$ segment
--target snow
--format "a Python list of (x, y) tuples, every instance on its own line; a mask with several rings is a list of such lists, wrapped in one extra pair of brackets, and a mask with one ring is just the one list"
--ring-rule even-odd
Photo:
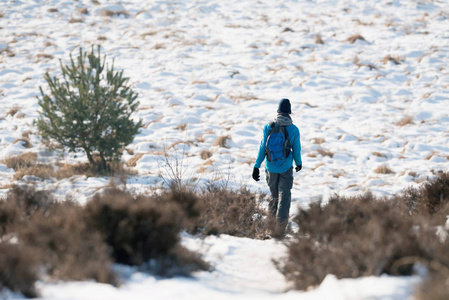
[[(127, 149), (143, 156), (136, 163), (137, 176), (127, 178), (127, 187), (141, 192), (163, 184), (159, 174), (165, 172), (159, 160), (164, 148), (182, 161), (189, 174), (204, 182), (215, 179), (218, 174), (229, 178), (229, 186), (246, 185), (254, 191), (268, 193), (263, 171), (258, 184), (250, 178), (264, 124), (273, 120), (279, 99), (288, 98), (292, 101), (293, 120), (301, 132), (303, 170), (295, 175), (292, 211), (318, 199), (325, 201), (335, 193), (351, 193), (369, 191), (381, 195), (391, 195), (432, 176), (439, 171), (448, 171), (449, 150), (448, 69), (448, 4), (444, 1), (423, 0), (419, 1), (322, 0), (308, 1), (207, 0), (183, 1), (100, 1), (99, 6), (89, 0), (70, 1), (6, 0), (0, 8), (0, 160), (26, 152), (37, 152), (41, 161), (65, 160), (70, 163), (86, 160), (82, 153), (66, 154), (62, 159), (59, 153), (47, 151), (37, 136), (33, 121), (39, 116), (37, 98), (40, 86), (47, 89), (43, 76), (47, 71), (53, 76), (60, 74), (59, 61), (68, 62), (69, 54), (77, 55), (78, 48), (101, 44), (102, 53), (115, 60), (115, 67), (124, 71), (139, 94), (140, 110), (134, 117), (146, 125)], [(382, 277), (338, 280), (330, 274), (319, 288), (306, 292), (291, 291), (270, 260), (285, 256), (285, 245), (272, 241), (258, 241), (228, 237), (210, 237), (202, 241), (195, 237), (183, 236), (183, 243), (200, 251), (216, 267), (213, 272), (200, 272), (190, 279), (181, 278), (163, 279), (133, 271), (120, 289), (91, 282), (39, 284), (44, 299), (142, 298), (150, 295), (155, 299), (191, 298), (244, 299), (258, 298), (267, 299), (409, 299), (417, 278)], [(69, 194), (83, 203), (109, 183), (109, 178), (88, 178), (80, 176), (61, 180), (42, 181), (28, 175), (21, 182), (28, 180), (43, 188), (53, 189), (62, 197)], [(0, 162), (0, 195), (14, 182), (14, 171)], [(31, 149), (17, 140), (30, 131)], [(381, 175), (373, 171), (380, 166), (388, 166), (394, 173)], [(221, 136), (230, 136), (225, 148), (213, 145)], [(202, 150), (212, 151), (212, 157), (207, 160), (197, 158)], [(358, 34), (365, 38), (351, 44), (347, 39)], [(325, 44), (317, 44), (315, 40), (318, 33)], [(16, 114), (9, 113), (12, 107), (19, 108)], [(82, 7), (88, 8), (88, 14), (81, 14)], [(400, 124), (407, 117), (412, 121)], [(186, 123), (184, 131), (178, 128)]]

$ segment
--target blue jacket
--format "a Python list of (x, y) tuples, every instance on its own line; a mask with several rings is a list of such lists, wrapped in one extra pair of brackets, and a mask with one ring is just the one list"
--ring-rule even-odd
[[(302, 164), (301, 153), (300, 133), (298, 128), (293, 124), (286, 126), (292, 147), (292, 151), (285, 161), (284, 165), (278, 166), (274, 165), (266, 159), (265, 166), (268, 171), (272, 173), (283, 173), (289, 170), (293, 165), (293, 159), (297, 166)], [(266, 124), (263, 131), (263, 138), (261, 141), (258, 154), (254, 168), (260, 168), (262, 163), (265, 159), (266, 155), (266, 151), (265, 149), (268, 133), (271, 128), (270, 124)]]

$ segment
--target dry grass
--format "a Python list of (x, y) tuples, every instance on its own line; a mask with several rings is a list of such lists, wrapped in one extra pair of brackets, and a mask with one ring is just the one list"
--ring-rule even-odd
[(185, 123), (178, 125), (176, 128), (177, 130), (184, 131), (186, 130), (188, 124), (186, 123)]
[(19, 169), (31, 167), (37, 160), (37, 153), (33, 152), (27, 152), (16, 156), (10, 157), (4, 160), (3, 162), (7, 167), (15, 170), (18, 171)]
[(89, 14), (89, 12), (87, 8), (79, 8), (78, 11), (79, 14), (83, 14), (85, 15)]
[(359, 34), (355, 34), (357, 35), (353, 35), (346, 40), (352, 44), (359, 40), (361, 41), (365, 41), (366, 43), (366, 39), (361, 35)]
[(315, 43), (318, 44), (325, 44), (325, 43), (322, 38), (320, 34), (317, 34), (315, 37)]
[(322, 144), (326, 141), (325, 140), (324, 138), (313, 138), (309, 141), (311, 141), (311, 143), (316, 144)]
[(80, 18), (76, 18), (72, 17), (69, 21), (69, 23), (83, 23), (84, 21), (84, 20)]
[(396, 123), (394, 123), (398, 126), (403, 126), (412, 125), (413, 123), (413, 117), (409, 116), (405, 116), (405, 117), (401, 119), (401, 120)]
[(20, 109), (20, 107), (18, 106), (13, 106), (11, 109), (6, 112), (7, 117), (9, 114), (11, 117), (15, 117), (14, 116)]
[(383, 154), (379, 152), (373, 152), (372, 155), (377, 157), (386, 158), (386, 155)]
[(125, 168), (124, 164), (120, 163), (110, 162), (107, 163), (107, 170), (103, 171), (98, 168), (87, 163), (80, 163), (72, 165), (59, 163), (53, 164), (45, 164), (38, 161), (36, 152), (27, 152), (16, 156), (10, 157), (4, 160), (3, 162), (7, 167), (15, 170), (14, 179), (18, 180), (22, 179), (25, 175), (34, 176), (43, 179), (49, 179), (54, 178), (59, 179), (69, 178), (75, 175), (84, 175), (90, 177), (94, 177), (99, 175), (118, 176), (124, 177), (128, 175), (134, 175), (134, 172)]
[(370, 70), (377, 69), (375, 70), (379, 69), (374, 65), (369, 63), (361, 63), (358, 58), (359, 57), (355, 57), (354, 60), (354, 64), (359, 67), (366, 67), (370, 69)]
[(136, 167), (137, 163), (137, 161), (141, 159), (144, 154), (142, 153), (138, 153), (128, 161), (127, 164), (128, 167)]
[(204, 160), (206, 160), (210, 158), (210, 156), (211, 158), (213, 154), (212, 152), (207, 150), (203, 150), (202, 152), (201, 150), (200, 157)]
[(317, 151), (320, 155), (324, 157), (324, 156), (328, 156), (332, 158), (334, 155), (334, 153), (329, 150), (325, 149), (318, 149)]
[(115, 12), (110, 10), (103, 10), (100, 15), (106, 17), (111, 17), (120, 16), (129, 17), (129, 13), (125, 11), (119, 11)]
[(380, 166), (375, 169), (374, 172), (378, 174), (395, 174), (395, 172), (391, 170), (388, 166), (382, 165), (384, 166)]
[(225, 148), (229, 148), (228, 142), (232, 139), (231, 138), (230, 136), (221, 136), (214, 142), (213, 146), (217, 146)]
[(39, 62), (43, 60), (50, 60), (54, 58), (54, 56), (50, 54), (46, 54), (42, 53), (41, 54), (37, 54), (37, 61)]
[(22, 143), (22, 146), (28, 149), (32, 148), (32, 146), (31, 141), (27, 138), (20, 138), (16, 140), (13, 143), (13, 144), (20, 143), (18, 142)]
[(397, 65), (401, 64), (400, 58), (396, 57), (393, 57), (389, 55), (385, 56), (381, 61), (382, 62), (385, 64), (388, 64), (386, 63), (390, 62), (394, 64)]

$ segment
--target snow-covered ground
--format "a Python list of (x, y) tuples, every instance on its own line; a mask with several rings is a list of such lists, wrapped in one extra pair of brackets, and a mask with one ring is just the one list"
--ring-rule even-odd
[[(165, 170), (158, 160), (165, 147), (170, 154), (186, 164), (187, 176), (194, 176), (201, 182), (219, 177), (228, 178), (231, 185), (245, 184), (255, 191), (269, 192), (264, 182), (255, 183), (250, 178), (264, 124), (275, 117), (278, 101), (285, 97), (291, 99), (294, 123), (300, 128), (304, 169), (294, 177), (293, 208), (319, 198), (327, 199), (332, 193), (351, 194), (370, 190), (379, 195), (388, 195), (421, 182), (436, 172), (448, 170), (449, 150), (449, 91), (449, 3), (444, 0), (328, 0), (316, 1), (203, 0), (101, 1), (37, 0), (2, 0), (0, 11), (0, 159), (26, 152), (37, 152), (40, 160), (53, 161), (64, 159), (71, 162), (85, 159), (81, 152), (61, 158), (58, 153), (48, 152), (37, 136), (33, 122), (38, 116), (39, 85), (46, 89), (43, 74), (59, 75), (59, 59), (65, 62), (81, 46), (87, 48), (99, 44), (109, 59), (115, 59), (115, 68), (123, 68), (139, 95), (140, 109), (135, 117), (143, 120), (145, 127), (128, 148), (132, 154), (124, 153), (125, 161), (141, 154), (135, 168), (139, 174), (128, 178), (127, 187), (142, 191), (162, 183), (159, 174)], [(183, 243), (200, 250), (216, 269), (211, 273), (197, 273), (193, 279), (159, 279), (147, 274), (132, 273), (120, 289), (93, 283), (39, 284), (44, 299), (109, 299), (150, 297), (156, 299), (228, 298), (323, 299), (330, 294), (333, 299), (407, 299), (412, 292), (412, 279), (382, 277), (337, 281), (330, 275), (319, 289), (305, 293), (293, 292), (283, 293), (289, 286), (271, 263), (271, 259), (284, 256), (284, 246), (274, 241), (257, 241), (227, 237), (211, 237), (203, 241), (186, 236)], [(106, 178), (88, 178), (81, 176), (63, 180), (37, 181), (38, 185), (54, 189), (62, 196), (69, 192), (82, 203), (110, 181)], [(13, 182), (14, 172), (0, 162), (0, 188), (3, 194)], [(21, 140), (28, 132), (32, 148), (25, 148)], [(219, 137), (229, 137), (225, 147), (214, 145)], [(390, 174), (377, 173), (376, 168), (385, 166), (392, 170)], [(205, 149), (213, 155), (204, 161), (199, 155)]]

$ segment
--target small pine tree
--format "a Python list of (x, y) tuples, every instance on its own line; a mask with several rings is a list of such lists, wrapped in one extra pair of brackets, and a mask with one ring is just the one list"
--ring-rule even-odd
[(100, 166), (102, 170), (106, 170), (107, 162), (120, 160), (121, 150), (133, 141), (134, 137), (142, 126), (141, 121), (134, 123), (130, 116), (138, 109), (139, 102), (136, 101), (138, 94), (134, 92), (128, 84), (129, 78), (123, 76), (123, 71), (118, 72), (114, 71), (114, 65), (109, 66), (105, 64), (106, 56), (101, 59), (99, 45), (96, 54), (93, 47), (90, 53), (84, 52), (81, 47), (76, 61), (70, 54), (70, 64), (64, 65), (60, 62), (62, 73), (61, 80), (46, 73), (45, 78), (50, 90), (49, 94), (45, 93), (40, 86), (40, 91), (42, 98), (38, 97), (38, 102), (42, 110), (37, 121), (37, 129), (44, 140), (53, 139), (65, 148), (72, 152), (83, 149), (91, 165), (97, 165), (93, 157), (97, 154), (101, 161)]

